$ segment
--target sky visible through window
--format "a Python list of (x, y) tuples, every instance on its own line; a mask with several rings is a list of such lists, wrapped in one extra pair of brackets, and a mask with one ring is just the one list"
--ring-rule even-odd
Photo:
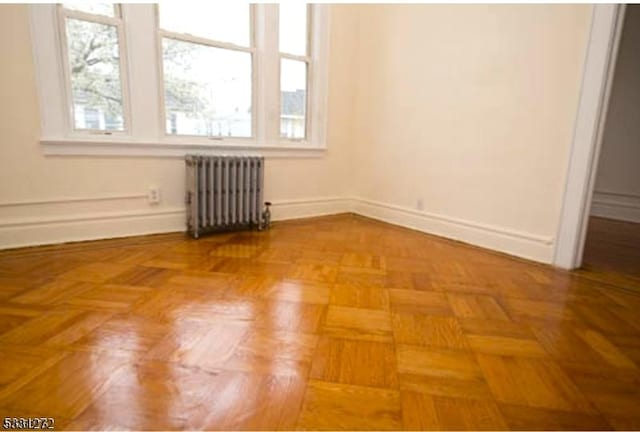
[(279, 32), (279, 51), (285, 53), (303, 56), (307, 54), (307, 5), (304, 3), (288, 3), (279, 5), (279, 21), (280, 25)]
[(74, 2), (67, 2), (62, 5), (67, 9), (90, 13), (95, 14), (109, 16), (113, 17), (115, 14), (115, 8), (113, 4), (107, 2), (79, 1)]
[(203, 38), (250, 47), (250, 6), (245, 3), (239, 3), (226, 2), (222, 3), (212, 2), (200, 2), (192, 8), (187, 7), (179, 2), (167, 2), (159, 6), (160, 27), (165, 30), (178, 33), (184, 33)]

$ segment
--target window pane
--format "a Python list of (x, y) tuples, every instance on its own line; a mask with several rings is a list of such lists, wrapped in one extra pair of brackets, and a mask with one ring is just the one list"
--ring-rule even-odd
[(74, 128), (79, 129), (124, 130), (122, 91), (120, 75), (120, 62), (117, 30), (114, 26), (67, 18), (66, 23), (68, 51), (74, 118)]
[(241, 137), (250, 137), (252, 133), (252, 73), (250, 53), (217, 48), (165, 38), (163, 38), (163, 58), (166, 117), (166, 131), (170, 134)]
[(298, 55), (307, 55), (307, 5), (303, 3), (287, 3), (279, 5), (279, 46), (280, 52), (283, 52)]
[(75, 10), (89, 13), (110, 16), (115, 16), (115, 9), (114, 4), (105, 2), (81, 1), (74, 2), (64, 3), (63, 2), (63, 6), (67, 9)]
[(250, 47), (250, 7), (247, 3), (223, 2), (201, 2), (193, 7), (187, 7), (179, 2), (168, 2), (159, 5), (159, 20), (161, 28), (168, 31), (190, 34), (194, 36)]
[(305, 62), (286, 59), (281, 59), (281, 128), (281, 137), (298, 139), (305, 137), (306, 121), (306, 102), (307, 66)]

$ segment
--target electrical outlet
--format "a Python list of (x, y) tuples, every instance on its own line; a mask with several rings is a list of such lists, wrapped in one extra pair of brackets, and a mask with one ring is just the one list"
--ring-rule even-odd
[(422, 199), (418, 199), (416, 203), (416, 208), (421, 211), (424, 210), (424, 203)]
[(148, 200), (149, 204), (158, 204), (160, 201), (161, 194), (160, 193), (160, 189), (157, 187), (150, 187), (148, 191)]

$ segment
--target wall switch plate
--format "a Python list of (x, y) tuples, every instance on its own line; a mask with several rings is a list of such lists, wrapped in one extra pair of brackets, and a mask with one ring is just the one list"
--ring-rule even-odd
[(424, 203), (422, 199), (418, 199), (416, 203), (416, 208), (421, 211), (424, 210)]

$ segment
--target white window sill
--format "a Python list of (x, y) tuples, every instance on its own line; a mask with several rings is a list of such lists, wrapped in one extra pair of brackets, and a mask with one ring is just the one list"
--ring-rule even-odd
[(107, 140), (103, 139), (62, 138), (64, 139), (46, 138), (40, 140), (45, 155), (62, 156), (114, 156), (147, 157), (173, 157), (182, 158), (189, 154), (212, 155), (240, 155), (263, 156), (267, 158), (298, 158), (323, 157), (328, 149), (324, 146), (313, 146), (307, 143), (285, 142), (278, 145), (256, 145), (250, 142), (220, 142), (216, 141), (203, 143), (167, 142), (145, 142), (116, 138)]

